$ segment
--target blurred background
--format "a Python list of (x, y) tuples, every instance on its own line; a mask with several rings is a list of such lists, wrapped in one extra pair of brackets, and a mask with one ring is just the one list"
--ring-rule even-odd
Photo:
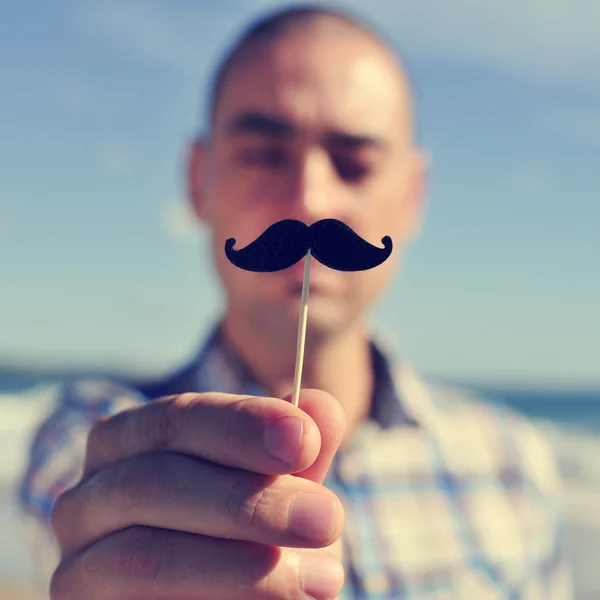
[[(536, 420), (554, 446), (565, 479), (569, 546), (579, 600), (600, 600), (600, 252), (598, 182), (600, 138), (600, 3), (596, 0), (369, 0), (350, 0), (336, 5), (358, 10), (387, 33), (407, 59), (417, 90), (421, 139), (433, 157), (427, 217), (422, 237), (410, 250), (401, 275), (374, 312), (375, 322), (393, 335), (404, 356), (425, 374), (496, 394)], [(206, 80), (220, 53), (247, 20), (261, 10), (284, 3), (253, 0), (117, 0), (4, 1), (2, 5), (0, 69), (0, 442), (0, 600), (25, 598), (33, 569), (14, 506), (15, 483), (23, 465), (30, 437), (48, 402), (47, 384), (77, 372), (163, 373), (185, 361), (196, 348), (220, 307), (220, 292), (211, 273), (203, 235), (189, 219), (183, 196), (183, 160), (186, 143), (202, 128)]]

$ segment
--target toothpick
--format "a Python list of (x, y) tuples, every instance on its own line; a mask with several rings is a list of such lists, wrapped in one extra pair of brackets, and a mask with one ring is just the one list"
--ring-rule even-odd
[(301, 382), (306, 334), (308, 306), (308, 300), (310, 284), (310, 272), (311, 250), (309, 249), (305, 257), (304, 275), (303, 279), (300, 311), (297, 341), (297, 350), (295, 370), (292, 398), (292, 403), (298, 407)]

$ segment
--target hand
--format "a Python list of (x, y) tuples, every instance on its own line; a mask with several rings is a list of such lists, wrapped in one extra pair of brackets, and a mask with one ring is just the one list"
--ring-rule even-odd
[(324, 391), (303, 391), (298, 408), (280, 399), (209, 393), (184, 395), (160, 399), (98, 421), (89, 434), (83, 475), (79, 484), (61, 496), (54, 507), (52, 525), (61, 547), (61, 561), (51, 581), (51, 600), (167, 600), (244, 600), (313, 598), (317, 600), (335, 598), (344, 584), (340, 550), (332, 547), (343, 531), (343, 508), (338, 498), (321, 484), (344, 434), (344, 413), (338, 402)]

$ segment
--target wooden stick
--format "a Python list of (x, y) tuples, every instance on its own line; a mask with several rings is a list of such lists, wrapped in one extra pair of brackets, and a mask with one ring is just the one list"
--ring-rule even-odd
[(310, 272), (311, 250), (309, 249), (305, 257), (304, 275), (303, 280), (298, 330), (297, 343), (297, 350), (295, 370), (292, 398), (292, 403), (298, 407), (301, 382), (306, 334), (308, 305), (308, 300), (310, 284)]

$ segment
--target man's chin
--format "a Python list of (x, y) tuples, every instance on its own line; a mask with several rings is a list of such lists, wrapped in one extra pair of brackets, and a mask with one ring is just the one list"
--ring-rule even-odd
[[(259, 328), (269, 332), (276, 337), (283, 338), (292, 337), (296, 339), (300, 314), (301, 302), (301, 290), (297, 293), (293, 293), (264, 295), (260, 301), (257, 297), (251, 311), (247, 313), (248, 318)], [(326, 337), (344, 328), (346, 323), (352, 319), (347, 301), (339, 294), (327, 293), (323, 291), (316, 290), (309, 295), (308, 306), (308, 335), (320, 337)]]
[[(345, 321), (344, 317), (346, 312), (339, 299), (315, 294), (309, 298), (308, 307), (308, 320), (307, 329), (309, 333), (316, 334), (327, 335), (341, 327)], [(285, 310), (286, 320), (292, 323), (297, 327), (300, 315), (301, 302), (301, 298), (295, 298), (286, 303)]]

